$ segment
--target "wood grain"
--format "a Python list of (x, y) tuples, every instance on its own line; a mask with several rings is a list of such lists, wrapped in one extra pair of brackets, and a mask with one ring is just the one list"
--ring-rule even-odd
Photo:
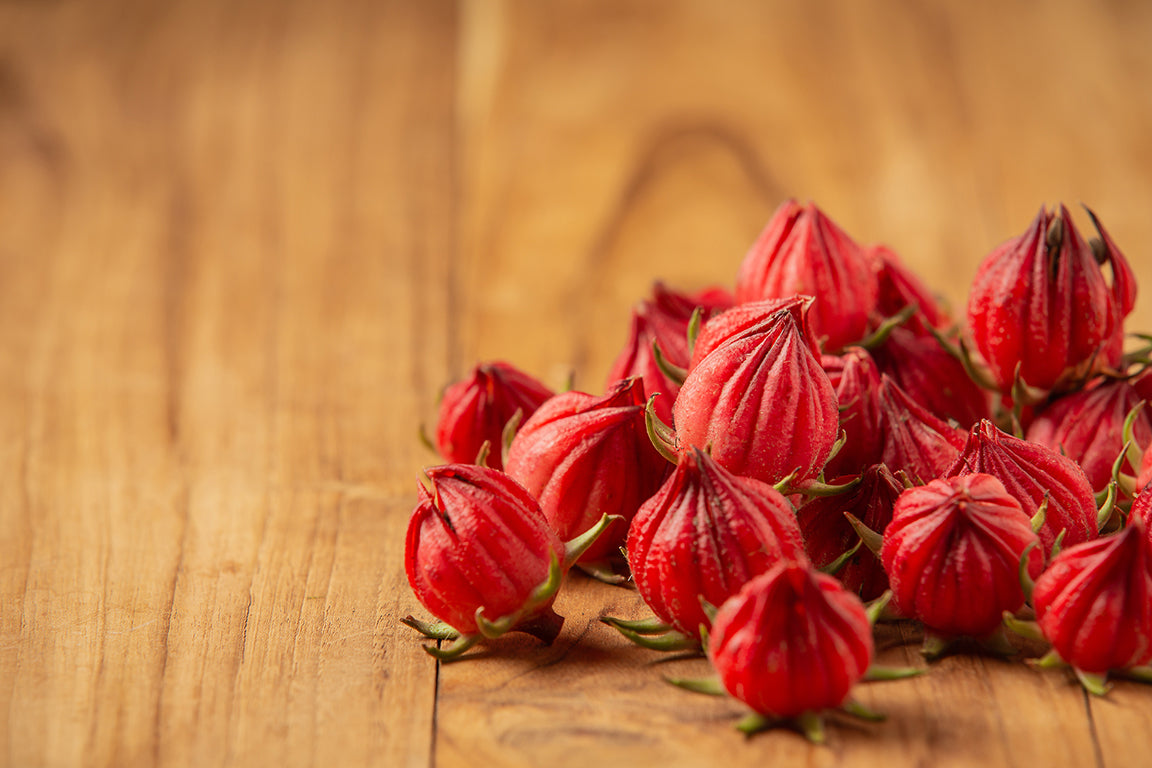
[[(1152, 46), (1152, 8), (1141, 2), (810, 3), (472, 0), (291, 2), (10, 0), (0, 3), (0, 759), (0, 766), (411, 765), (763, 764), (767, 759), (818, 765), (1129, 765), (1148, 753), (1150, 690), (1121, 681), (1106, 700), (1090, 700), (1063, 674), (969, 655), (947, 658), (918, 680), (864, 687), (860, 698), (891, 716), (883, 725), (832, 727), (829, 747), (813, 748), (787, 732), (745, 740), (729, 728), (741, 706), (668, 688), (661, 675), (706, 673), (703, 660), (666, 661), (628, 646), (596, 618), (644, 615), (635, 593), (572, 577), (558, 603), (568, 625), (553, 647), (515, 636), (439, 669), (397, 618), (419, 609), (402, 576), (402, 538), (420, 466), (436, 460), (413, 439), (419, 422), (432, 420), (437, 389), (479, 359), (507, 358), (559, 386), (571, 369), (582, 387), (597, 390), (625, 334), (627, 311), (657, 276), (683, 287), (730, 283), (746, 247), (783, 197), (813, 198), (861, 241), (887, 241), (957, 306), (983, 253), (1023, 229), (1041, 203), (1085, 201), (1098, 211), (1146, 286), (1152, 284)], [(891, 634), (884, 659), (917, 664), (912, 637)], [(1141, 298), (1130, 327), (1152, 329), (1152, 304)]]

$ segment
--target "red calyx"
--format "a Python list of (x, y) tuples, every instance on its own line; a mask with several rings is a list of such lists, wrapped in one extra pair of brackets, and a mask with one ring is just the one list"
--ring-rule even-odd
[[(1131, 312), (1135, 297), (1135, 282), (1126, 260), (1089, 210), (1101, 239), (1091, 244), (1085, 242), (1074, 226), (1064, 205), (1055, 213), (1042, 208), (1025, 233), (996, 247), (980, 265), (969, 295), (968, 324), (975, 347), (985, 361), (988, 371), (1002, 392), (1011, 393), (1017, 374), (1027, 385), (1042, 391), (1066, 389), (1101, 368), (1118, 366), (1122, 355), (1123, 319)], [(1110, 285), (1102, 269), (1103, 262), (1109, 264), (1112, 277)]]
[(441, 400), (436, 431), (436, 442), (439, 452), (450, 463), (474, 463), (485, 441), (492, 448), (486, 463), (497, 469), (502, 469), (500, 451), (503, 429), (519, 410), (522, 419), (528, 419), (544, 401), (553, 396), (553, 392), (537, 380), (507, 363), (498, 361), (479, 364), (468, 377), (447, 387)]
[(866, 255), (872, 263), (877, 275), (879, 289), (876, 310), (878, 324), (882, 319), (895, 316), (909, 306), (916, 306), (918, 311), (903, 326), (922, 336), (930, 335), (929, 328), (944, 330), (951, 326), (953, 321), (938, 300), (916, 275), (904, 265), (892, 249), (884, 245), (874, 245), (866, 248)]
[[(831, 496), (814, 498), (800, 507), (797, 514), (806, 549), (814, 565), (822, 568), (836, 561), (857, 544), (858, 535), (844, 514), (850, 513), (873, 531), (882, 534), (892, 519), (894, 503), (906, 488), (883, 464), (875, 464), (863, 471), (860, 484), (847, 493)], [(874, 600), (888, 588), (888, 578), (878, 557), (865, 547), (861, 547), (835, 575), (848, 590), (858, 594), (865, 600)]]
[(551, 597), (533, 606), (533, 593), (550, 579), (550, 568), (563, 564), (565, 547), (548, 524), (535, 499), (522, 486), (498, 470), (467, 464), (453, 464), (429, 468), (426, 473), (432, 485), (431, 494), (422, 484), (419, 489), (419, 500), (408, 525), (405, 554), (405, 569), (414, 594), (430, 612), (464, 636), (478, 634), (477, 611), (490, 623), (514, 615), (518, 626), (546, 613), (551, 614)]
[[(1025, 598), (1019, 579), (1019, 563), (1027, 547), (1038, 540), (1017, 500), (992, 475), (972, 474), (962, 477), (950, 477), (904, 491), (895, 504), (893, 518), (884, 535), (881, 558), (890, 580), (896, 608), (903, 614), (920, 619), (929, 630), (944, 636), (986, 637), (999, 627), (1003, 612), (1019, 610)], [(1030, 552), (1028, 571), (1034, 578), (1043, 568), (1043, 555), (1035, 548)]]
[(1090, 673), (1104, 673), (1146, 663), (1152, 659), (1152, 558), (1143, 518), (1134, 513), (1128, 525), (1115, 534), (1063, 550), (1036, 582), (1033, 599), (1040, 628), (1060, 656), (1075, 668)]
[(776, 211), (742, 262), (737, 275), (736, 299), (739, 303), (804, 294), (817, 297), (811, 320), (817, 338), (825, 337), (824, 349), (833, 352), (866, 336), (869, 329), (869, 318), (876, 306), (878, 295), (877, 277), (864, 250), (812, 203), (802, 207), (793, 200), (786, 200)]
[[(1143, 399), (1127, 380), (1100, 379), (1085, 389), (1071, 393), (1054, 401), (1038, 413), (1029, 425), (1026, 435), (1027, 439), (1062, 453), (1082, 467), (1094, 491), (1102, 491), (1111, 479), (1113, 464), (1124, 448), (1123, 428), (1126, 417)], [(1133, 435), (1138, 446), (1143, 447), (1152, 443), (1152, 417), (1143, 408), (1136, 416), (1132, 425)], [(1139, 469), (1124, 463), (1120, 470), (1135, 475)]]
[(712, 458), (734, 473), (775, 483), (794, 473), (793, 484), (798, 487), (817, 476), (830, 455), (837, 434), (838, 414), (834, 390), (796, 322), (793, 309), (779, 309), (755, 329), (733, 336), (715, 348), (691, 368), (673, 408), (676, 435), (682, 450), (692, 446), (711, 448)]
[(839, 425), (845, 436), (845, 441), (839, 452), (830, 459), (824, 470), (827, 477), (858, 474), (866, 467), (880, 462), (883, 455), (884, 435), (879, 397), (881, 380), (880, 373), (868, 351), (858, 347), (850, 347), (837, 356), (826, 355), (821, 358), (821, 363), (835, 391), (839, 407)]
[(642, 505), (629, 530), (627, 550), (636, 588), (657, 617), (686, 635), (699, 639), (699, 628), (710, 624), (699, 599), (717, 607), (734, 594), (752, 577), (765, 572), (782, 559), (805, 560), (804, 546), (792, 507), (773, 487), (755, 479), (736, 476), (712, 460), (705, 452), (694, 448), (681, 454), (677, 467), (656, 495)]
[(768, 572), (754, 578), (720, 608), (712, 625), (708, 653), (725, 689), (761, 715), (788, 718), (839, 706), (868, 668), (873, 654), (872, 631), (862, 602), (833, 578), (800, 563), (781, 562)]
[(731, 306), (731, 298), (715, 290), (693, 296), (676, 292), (658, 282), (653, 285), (653, 298), (642, 301), (632, 312), (629, 339), (611, 367), (607, 380), (609, 388), (619, 380), (637, 376), (642, 378), (645, 397), (660, 393), (654, 405), (657, 415), (665, 422), (671, 421), (671, 406), (679, 390), (679, 383), (671, 379), (661, 368), (655, 356), (653, 345), (658, 345), (661, 353), (672, 366), (687, 369), (692, 356), (687, 343), (688, 326), (693, 312), (699, 307), (704, 310), (703, 318)]
[(882, 462), (888, 466), (904, 470), (911, 478), (923, 481), (944, 476), (955, 461), (964, 443), (964, 433), (930, 412), (906, 393), (887, 375), (883, 373), (878, 396), (881, 413), (881, 430), (883, 434)]
[(600, 560), (619, 549), (627, 534), (627, 527), (640, 505), (659, 488), (668, 471), (668, 463), (653, 447), (646, 432), (642, 381), (636, 378), (618, 382), (608, 394), (599, 397), (579, 392), (567, 392), (550, 399), (520, 428), (507, 453), (507, 472), (535, 495), (547, 520), (563, 540), (570, 540), (591, 529), (604, 514), (621, 516), (580, 558), (580, 563)]
[(1004, 432), (985, 420), (972, 427), (962, 453), (946, 474), (955, 475), (986, 473), (996, 477), (1019, 503), (1027, 515), (1034, 515), (1047, 497), (1045, 521), (1038, 533), (1045, 552), (1050, 552), (1060, 532), (1065, 531), (1062, 543), (1066, 546), (1080, 543), (1097, 537), (1097, 511), (1091, 486), (1083, 470), (1073, 461), (1038, 443), (1022, 440)]
[(966, 429), (981, 419), (991, 416), (988, 393), (968, 377), (962, 364), (948, 353), (933, 336), (919, 335), (906, 327), (894, 328), (883, 343), (870, 351), (880, 371), (891, 376), (910, 397), (940, 418), (954, 420)]

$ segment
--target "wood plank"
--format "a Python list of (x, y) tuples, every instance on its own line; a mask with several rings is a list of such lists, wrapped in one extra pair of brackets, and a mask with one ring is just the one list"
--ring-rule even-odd
[[(395, 543), (402, 540), (419, 453), (415, 424), (446, 375), (451, 336), (447, 331), (454, 237), (451, 186), (453, 61), (439, 55), (455, 37), (452, 5), (347, 3), (344, 13), (319, 13), (307, 5), (186, 4), (158, 9), (124, 6), (125, 25), (112, 24), (102, 11), (78, 6), (5, 8), (3, 129), (3, 280), (5, 477), (0, 677), (5, 724), (0, 763), (15, 765), (332, 765), (425, 765), (431, 743), (435, 670), (411, 642), (398, 643), (395, 618), (413, 610)], [(393, 45), (375, 44), (386, 30)]]
[[(580, 387), (595, 391), (625, 335), (627, 310), (658, 276), (685, 287), (730, 282), (744, 251), (783, 196), (812, 197), (859, 240), (887, 240), (960, 310), (976, 263), (997, 243), (1022, 231), (1041, 203), (1083, 200), (1095, 206), (1147, 285), (1152, 228), (1141, 212), (1152, 202), (1146, 141), (1152, 117), (1141, 81), (1152, 69), (1147, 46), (1152, 14), (1130, 3), (1100, 11), (1072, 1), (1040, 19), (1024, 4), (979, 3), (958, 8), (890, 3), (723, 4), (623, 2), (510, 2), (465, 4), (461, 97), (463, 126), (462, 361), (507, 356), (556, 382), (573, 367)], [(773, 733), (746, 744), (728, 728), (739, 707), (667, 690), (650, 653), (630, 649), (594, 619), (605, 611), (635, 616), (641, 609), (626, 593), (575, 580), (559, 602), (569, 626), (551, 650), (525, 638), (497, 644), (474, 660), (442, 667), (435, 764), (572, 765), (602, 760), (647, 764), (758, 763), (771, 758), (826, 765), (1015, 764), (1093, 765), (1101, 752), (1126, 765), (1149, 746), (1147, 736), (1115, 738), (1087, 720), (1084, 695), (1061, 678), (992, 659), (963, 656), (945, 659), (924, 679), (865, 688), (860, 697), (892, 716), (888, 724), (832, 730), (830, 747), (810, 750), (791, 735)], [(915, 649), (896, 646), (884, 658), (902, 663), (916, 658)], [(1141, 302), (1129, 327), (1149, 327), (1152, 310)]]

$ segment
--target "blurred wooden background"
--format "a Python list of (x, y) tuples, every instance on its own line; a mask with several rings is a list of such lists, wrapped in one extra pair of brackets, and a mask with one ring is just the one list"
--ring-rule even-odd
[[(785, 732), (745, 740), (729, 728), (740, 707), (668, 689), (659, 676), (701, 670), (699, 661), (657, 665), (594, 620), (602, 612), (640, 616), (635, 594), (574, 579), (559, 606), (569, 626), (552, 648), (512, 638), (470, 662), (438, 668), (396, 618), (418, 609), (402, 575), (402, 536), (420, 467), (435, 460), (414, 439), (419, 422), (433, 419), (437, 389), (481, 358), (506, 358), (558, 385), (572, 369), (581, 388), (597, 389), (626, 333), (627, 310), (657, 276), (684, 288), (731, 283), (742, 254), (783, 197), (812, 198), (860, 241), (886, 241), (958, 307), (981, 256), (1024, 228), (1042, 203), (1090, 203), (1128, 254), (1144, 287), (1152, 284), (1152, 5), (1141, 2), (712, 2), (420, 0), (300, 2), (0, 0), (0, 764), (9, 766), (410, 765), (762, 764), (775, 758), (817, 765), (1133, 765), (1152, 748), (1152, 691), (1121, 682), (1106, 701), (1089, 701), (1064, 675), (978, 657), (951, 657), (919, 680), (867, 688), (861, 698), (892, 715), (886, 725), (832, 728), (829, 747), (814, 749)], [(1152, 300), (1140, 298), (1131, 329), (1152, 329)], [(913, 648), (894, 642), (885, 659), (915, 663)]]

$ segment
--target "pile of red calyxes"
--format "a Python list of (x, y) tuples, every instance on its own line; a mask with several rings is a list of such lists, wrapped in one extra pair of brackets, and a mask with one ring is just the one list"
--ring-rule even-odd
[(551, 642), (563, 621), (551, 608), (569, 568), (635, 587), (652, 611), (650, 620), (603, 619), (639, 645), (655, 649), (699, 649), (715, 667), (715, 679), (676, 681), (696, 691), (737, 697), (753, 711), (740, 727), (751, 732), (782, 722), (820, 740), (825, 711), (876, 716), (850, 697), (853, 685), (917, 672), (873, 666), (875, 622), (912, 620), (922, 626), (927, 659), (955, 650), (1007, 653), (1051, 646), (1032, 666), (1068, 668), (1091, 693), (1104, 695), (1108, 676), (1152, 681), (1152, 492), (1152, 384), (1147, 336), (1125, 345), (1124, 320), (1135, 304), (1135, 281), (1129, 264), (1090, 210), (1095, 237), (1085, 240), (1066, 208), (1040, 211), (1024, 233), (993, 249), (977, 270), (962, 327), (889, 248), (859, 246), (815, 206), (787, 201), (778, 209), (739, 267), (734, 295), (719, 289), (685, 295), (660, 284), (633, 311), (629, 340), (612, 367), (604, 393), (552, 390), (503, 361), (485, 363), (444, 392), (433, 442), (447, 464), (429, 468), (406, 534), (406, 570), (413, 591), (438, 621), (404, 620), (436, 643), (425, 649), (440, 660), (456, 659), (476, 643), (518, 630)]

